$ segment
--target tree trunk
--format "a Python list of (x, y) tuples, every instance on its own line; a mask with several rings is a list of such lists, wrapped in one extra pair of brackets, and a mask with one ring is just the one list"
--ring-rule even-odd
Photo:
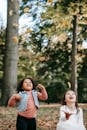
[(7, 105), (7, 102), (9, 98), (14, 92), (16, 88), (17, 82), (17, 71), (18, 55), (18, 26), (19, 10), (19, 0), (8, 0), (8, 6), (7, 6), (8, 8), (7, 13), (8, 11), (7, 16), (7, 23), (6, 38), (5, 51), (4, 66), (3, 82), (2, 90), (1, 95), (0, 105)]
[(73, 36), (72, 49), (72, 66), (71, 70), (72, 68), (71, 77), (71, 89), (75, 91), (77, 95), (77, 87), (78, 89), (77, 80), (77, 17), (75, 14), (73, 17)]

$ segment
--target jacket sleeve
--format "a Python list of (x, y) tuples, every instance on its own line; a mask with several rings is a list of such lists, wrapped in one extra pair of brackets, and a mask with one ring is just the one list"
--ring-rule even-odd
[(8, 101), (8, 106), (13, 107), (16, 105), (16, 104), (21, 98), (19, 94), (15, 94), (13, 95), (12, 95)]
[(8, 106), (13, 107), (16, 105), (16, 101), (15, 96), (14, 96), (10, 97), (10, 98), (8, 102)]

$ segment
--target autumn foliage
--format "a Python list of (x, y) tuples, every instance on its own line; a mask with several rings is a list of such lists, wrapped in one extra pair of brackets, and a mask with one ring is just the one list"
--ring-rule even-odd
[[(56, 125), (58, 121), (59, 117), (59, 111), (60, 105), (56, 104), (48, 105), (49, 104), (45, 105), (41, 105), (38, 112), (37, 119), (37, 128), (38, 126), (37, 130), (54, 130), (56, 129)], [(16, 122), (17, 110), (15, 108), (11, 108), (7, 107), (8, 108), (4, 107), (0, 107), (0, 130), (16, 130), (15, 126)], [(87, 104), (81, 104), (82, 109), (83, 107), (84, 113), (84, 122), (87, 129)]]

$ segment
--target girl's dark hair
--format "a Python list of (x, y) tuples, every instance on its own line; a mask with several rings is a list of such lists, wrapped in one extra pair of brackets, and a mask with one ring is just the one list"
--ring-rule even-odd
[(25, 79), (27, 79), (31, 80), (31, 81), (33, 85), (33, 90), (36, 89), (37, 84), (35, 82), (30, 76), (29, 78), (25, 78), (21, 80), (18, 84), (17, 88), (17, 92), (25, 91), (22, 89), (22, 86)]
[[(73, 91), (74, 92), (73, 90), (69, 90), (67, 91), (66, 91), (64, 95), (63, 96), (61, 103), (62, 105), (66, 105), (65, 98), (65, 96), (68, 91)], [(78, 108), (78, 105), (77, 98), (75, 104), (76, 108)]]

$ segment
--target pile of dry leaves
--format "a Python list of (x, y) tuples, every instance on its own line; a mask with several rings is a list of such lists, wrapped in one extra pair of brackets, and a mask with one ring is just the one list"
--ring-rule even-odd
[[(37, 130), (55, 130), (57, 122), (58, 122), (59, 117), (58, 112), (59, 114), (59, 109), (60, 105), (56, 104), (52, 104), (54, 105), (41, 105), (41, 106), (38, 111), (37, 120), (37, 128), (38, 126)], [(14, 108), (4, 107), (0, 107), (0, 130), (16, 130), (15, 126), (16, 122), (17, 110)], [(87, 104), (82, 105), (80, 106), (83, 107), (84, 111), (84, 117), (86, 128), (87, 126)]]

